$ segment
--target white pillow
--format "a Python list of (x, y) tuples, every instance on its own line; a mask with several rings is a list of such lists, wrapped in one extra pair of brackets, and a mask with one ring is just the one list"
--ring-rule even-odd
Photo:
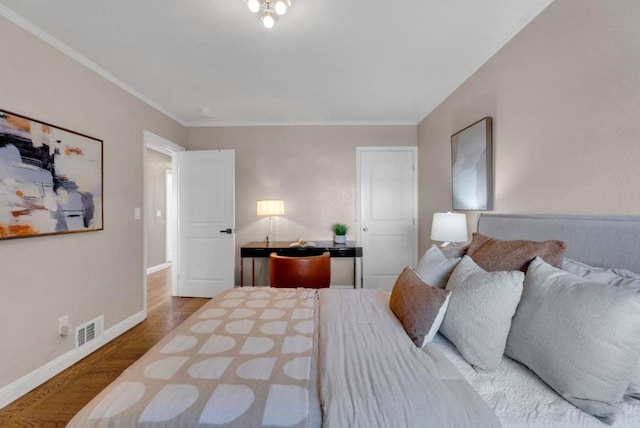
[(575, 406), (609, 424), (613, 423), (619, 410), (616, 404), (621, 401), (629, 382), (629, 375), (638, 364), (640, 351), (640, 288), (628, 287), (607, 287), (600, 283), (590, 281), (552, 266), (538, 257), (530, 263), (526, 274), (524, 290), (520, 304), (514, 317), (505, 353), (528, 367), (550, 386)]
[(419, 261), (415, 270), (416, 272), (424, 282), (433, 287), (440, 288), (445, 288), (450, 275), (461, 260), (461, 258), (447, 258), (443, 253), (436, 245), (432, 245), (425, 253)]
[(467, 362), (483, 370), (493, 370), (498, 368), (502, 359), (513, 316), (521, 296), (523, 287), (524, 273), (520, 271), (505, 271), (487, 272), (476, 264), (469, 256), (464, 256), (449, 278), (446, 289), (451, 291), (450, 301), (440, 331), (445, 336), (455, 345)]
[[(623, 269), (594, 267), (568, 258), (564, 258), (562, 264), (562, 269), (570, 273), (580, 276), (586, 280), (614, 286), (624, 286), (640, 288), (640, 276), (628, 270)], [(630, 384), (624, 394), (640, 400), (640, 362), (637, 367), (631, 373)]]

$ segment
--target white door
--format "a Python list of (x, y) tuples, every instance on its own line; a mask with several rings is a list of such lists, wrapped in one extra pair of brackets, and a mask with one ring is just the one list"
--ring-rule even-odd
[(357, 154), (359, 217), (359, 230), (360, 242), (363, 248), (363, 282), (365, 288), (380, 288), (391, 290), (398, 275), (405, 266), (415, 266), (417, 254), (417, 170), (416, 165), (417, 147), (396, 147), (376, 148), (358, 147)]
[(235, 190), (234, 175), (234, 150), (216, 150), (214, 151), (186, 151), (177, 153), (177, 172), (176, 176), (178, 183), (178, 261), (177, 295), (193, 297), (212, 297), (222, 291), (234, 287), (235, 235), (234, 194)]

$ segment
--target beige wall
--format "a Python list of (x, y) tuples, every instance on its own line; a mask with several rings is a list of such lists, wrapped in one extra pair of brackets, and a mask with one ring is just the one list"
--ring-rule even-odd
[(77, 325), (103, 314), (107, 329), (143, 310), (143, 238), (142, 221), (133, 219), (134, 207), (143, 207), (143, 129), (184, 145), (186, 138), (185, 128), (125, 92), (73, 60), (1, 17), (0, 20), (0, 56), (3, 60), (0, 70), (0, 107), (21, 114), (104, 140), (104, 231), (0, 241), (0, 390), (8, 384), (55, 359), (74, 347), (74, 335), (62, 338), (57, 335), (58, 317), (68, 314), (72, 324)]
[[(286, 215), (273, 220), (272, 239), (290, 241), (300, 238), (312, 240), (330, 240), (334, 238), (329, 226), (340, 221), (352, 227), (347, 239), (355, 239), (356, 201), (355, 147), (360, 146), (416, 146), (416, 126), (293, 126), (275, 127), (246, 127), (188, 128), (188, 150), (221, 149), (234, 149), (236, 157), (236, 274), (236, 283), (239, 284), (239, 247), (246, 242), (264, 240), (266, 219), (256, 216), (256, 201), (260, 199), (284, 199)], [(352, 261), (333, 259), (332, 284), (352, 284), (353, 278)], [(258, 262), (256, 271), (261, 272), (260, 285), (268, 284), (268, 267), (261, 269), (262, 264)], [(250, 271), (245, 266), (245, 276)]]
[(495, 195), (494, 211), (504, 213), (539, 213), (640, 215), (640, 65), (640, 27), (637, 22), (640, 11), (640, 2), (625, 0), (556, 0), (418, 125), (420, 169), (420, 253), (428, 247), (432, 213), (451, 209), (450, 135), (485, 116), (493, 116)]
[[(171, 170), (172, 166), (171, 161), (171, 157), (150, 149), (146, 149), (146, 156), (145, 207), (147, 215), (147, 268), (154, 267), (166, 263), (166, 170)], [(156, 215), (160, 211), (160, 216)]]

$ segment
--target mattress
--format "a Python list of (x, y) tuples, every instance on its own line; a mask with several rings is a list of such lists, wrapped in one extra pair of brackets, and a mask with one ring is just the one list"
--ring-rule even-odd
[[(454, 345), (439, 333), (433, 342), (426, 347), (435, 347), (446, 356), (494, 411), (504, 428), (572, 428), (601, 428), (607, 426), (592, 416), (580, 410), (561, 397), (525, 366), (505, 356), (504, 355), (499, 370), (483, 373), (478, 372), (464, 360)], [(618, 428), (640, 428), (640, 400), (626, 397), (620, 404), (621, 412), (612, 426)]]

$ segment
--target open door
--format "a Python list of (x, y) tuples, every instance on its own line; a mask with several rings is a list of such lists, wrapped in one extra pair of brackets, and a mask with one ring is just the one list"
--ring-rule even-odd
[(177, 180), (178, 194), (177, 202), (178, 206), (177, 268), (177, 295), (185, 297), (211, 297), (234, 286), (235, 240), (235, 191), (234, 170), (235, 154), (233, 150), (210, 150), (206, 151), (185, 151), (177, 153), (176, 157), (177, 172), (173, 178)]

